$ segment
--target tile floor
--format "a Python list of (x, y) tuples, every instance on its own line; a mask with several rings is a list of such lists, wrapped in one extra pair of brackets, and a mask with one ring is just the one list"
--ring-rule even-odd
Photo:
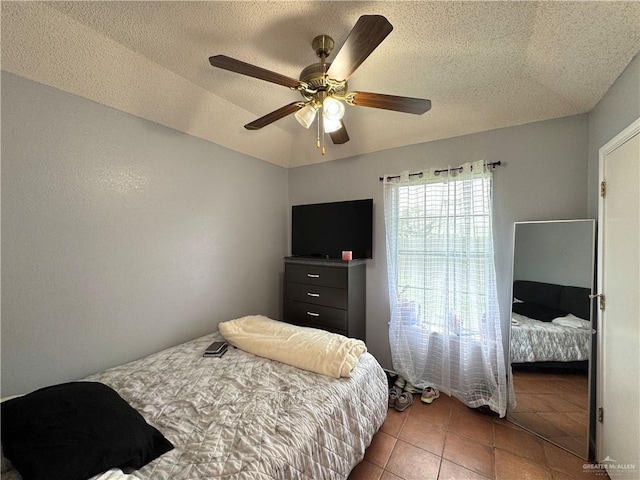
[(416, 393), (413, 405), (402, 413), (390, 408), (385, 422), (366, 451), (364, 460), (355, 467), (348, 480), (443, 480), (448, 479), (483, 480), (489, 479), (504, 480), (566, 480), (577, 479), (608, 480), (604, 471), (584, 470), (585, 461), (505, 420), (469, 409), (458, 400), (442, 394), (431, 404), (423, 404)]
[(588, 379), (587, 374), (569, 373), (555, 373), (551, 371), (521, 371), (513, 370), (514, 388), (518, 405), (510, 412), (510, 416), (518, 425), (540, 433), (554, 443), (564, 447), (573, 452), (586, 456), (588, 451)]

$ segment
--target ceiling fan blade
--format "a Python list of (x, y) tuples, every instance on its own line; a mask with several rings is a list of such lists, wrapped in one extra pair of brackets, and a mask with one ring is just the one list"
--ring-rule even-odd
[(332, 139), (333, 144), (343, 144), (349, 141), (350, 139), (343, 121), (340, 120), (342, 127), (338, 130), (334, 132), (330, 133), (331, 141)]
[(224, 55), (218, 55), (208, 58), (212, 66), (263, 80), (269, 82), (285, 86), (296, 90), (301, 85), (298, 80), (241, 61)]
[(408, 113), (417, 114), (422, 114), (431, 109), (431, 101), (427, 99), (414, 98), (366, 92), (350, 92), (350, 98), (349, 103), (353, 105), (360, 106), (391, 110)]
[(327, 74), (329, 78), (340, 81), (347, 80), (364, 60), (368, 57), (387, 36), (394, 28), (385, 17), (380, 15), (365, 15), (360, 17), (331, 64)]
[(304, 102), (293, 102), (270, 113), (244, 126), (247, 130), (257, 130), (274, 122), (280, 119), (297, 111), (304, 106)]

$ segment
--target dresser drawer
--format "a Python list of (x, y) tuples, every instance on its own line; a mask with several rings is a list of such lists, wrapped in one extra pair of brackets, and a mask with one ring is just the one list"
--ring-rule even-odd
[(299, 325), (325, 329), (336, 332), (347, 332), (347, 313), (345, 310), (289, 300), (285, 300), (284, 305), (284, 318), (287, 322)]
[(285, 278), (287, 282), (302, 283), (312, 285), (319, 285), (337, 288), (347, 288), (348, 284), (348, 273), (346, 268), (335, 268), (324, 266), (320, 266), (300, 264), (293, 265), (285, 264)]
[(298, 283), (286, 282), (285, 287), (285, 298), (291, 300), (336, 308), (347, 309), (347, 290), (330, 287), (304, 284)]

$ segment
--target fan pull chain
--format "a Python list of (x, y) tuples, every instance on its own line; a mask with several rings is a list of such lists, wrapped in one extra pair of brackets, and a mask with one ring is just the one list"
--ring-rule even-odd
[(321, 122), (321, 146), (322, 144), (321, 151), (321, 155), (325, 155), (326, 151), (325, 146), (325, 142), (324, 121), (324, 115), (320, 113), (323, 112), (323, 106), (319, 111), (319, 125)]
[(319, 114), (320, 110), (320, 108), (316, 114), (317, 118), (317, 138), (316, 147), (319, 148), (320, 148), (320, 119), (321, 115)]

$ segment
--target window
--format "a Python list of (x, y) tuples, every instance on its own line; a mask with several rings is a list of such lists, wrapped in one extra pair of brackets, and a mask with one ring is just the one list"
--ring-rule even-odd
[[(488, 179), (482, 178), (450, 183), (432, 183), (402, 186), (398, 187), (398, 237), (397, 260), (399, 299), (405, 320), (436, 331), (480, 335), (481, 318), (474, 314), (473, 306), (483, 301), (486, 294), (486, 285), (483, 281), (486, 262), (484, 249), (488, 242), (490, 219), (489, 205), (481, 196), (488, 188)], [(451, 298), (455, 299), (452, 303), (458, 310), (445, 311), (445, 302)]]
[(463, 165), (459, 174), (457, 169), (437, 173), (431, 172), (414, 181), (405, 172), (397, 182), (385, 182), (385, 219), (391, 312), (390, 340), (394, 369), (417, 387), (430, 385), (454, 395), (470, 406), (488, 405), (503, 415), (506, 408), (506, 378), (497, 299), (493, 253), (491, 188), (492, 175), (481, 162)]

